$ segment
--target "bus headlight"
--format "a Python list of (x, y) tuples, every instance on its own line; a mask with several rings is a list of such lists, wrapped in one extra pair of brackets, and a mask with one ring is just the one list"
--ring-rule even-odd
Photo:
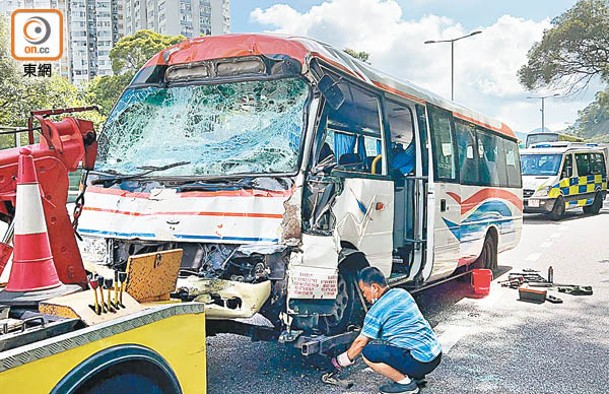
[(551, 187), (547, 186), (539, 189), (535, 192), (534, 197), (545, 197), (549, 194)]

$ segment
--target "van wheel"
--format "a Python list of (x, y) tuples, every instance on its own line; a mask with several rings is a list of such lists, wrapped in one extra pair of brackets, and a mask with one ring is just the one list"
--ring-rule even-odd
[(584, 206), (583, 209), (584, 213), (596, 215), (597, 214), (599, 214), (603, 204), (603, 201), (600, 193), (596, 193), (595, 196), (594, 200), (592, 204), (588, 206)]
[(556, 200), (553, 208), (549, 215), (551, 219), (556, 221), (560, 220), (564, 217), (565, 211), (565, 207), (564, 198), (560, 195)]
[(363, 309), (359, 298), (356, 280), (356, 273), (346, 270), (339, 270), (337, 286), (338, 288), (338, 293), (333, 307), (333, 311), (331, 315), (324, 316), (319, 318), (319, 327), (326, 335), (332, 335), (345, 332), (350, 325), (357, 325), (361, 326), (363, 319)]
[(498, 266), (498, 259), (497, 242), (494, 236), (489, 231), (485, 238), (482, 250), (480, 255), (473, 264), (473, 268), (488, 268), (486, 269), (496, 270)]

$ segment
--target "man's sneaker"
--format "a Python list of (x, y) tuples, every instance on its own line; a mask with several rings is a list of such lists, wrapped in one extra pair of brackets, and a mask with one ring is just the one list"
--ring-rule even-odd
[(414, 380), (411, 380), (411, 382), (407, 384), (401, 384), (396, 382), (386, 385), (380, 387), (379, 389), (381, 394), (415, 394), (419, 392), (419, 388)]
[(427, 381), (424, 377), (419, 379), (413, 378), (412, 379), (418, 387), (425, 387), (427, 385)]

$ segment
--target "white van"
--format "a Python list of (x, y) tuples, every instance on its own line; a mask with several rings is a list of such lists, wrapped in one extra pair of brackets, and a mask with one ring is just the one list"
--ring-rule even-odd
[(592, 144), (558, 143), (535, 144), (532, 148), (521, 150), (521, 163), (523, 182), (524, 212), (531, 213), (547, 213), (555, 220), (560, 220), (564, 215), (566, 209), (582, 207), (585, 213), (598, 214), (603, 204), (607, 191), (607, 148)]

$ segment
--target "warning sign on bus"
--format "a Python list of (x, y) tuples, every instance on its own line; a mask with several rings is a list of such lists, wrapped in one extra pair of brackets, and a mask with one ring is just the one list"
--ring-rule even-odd
[(290, 272), (288, 283), (288, 291), (290, 298), (323, 299), (334, 299), (337, 295), (337, 287), (338, 275), (336, 271), (327, 269), (308, 267), (295, 267)]

